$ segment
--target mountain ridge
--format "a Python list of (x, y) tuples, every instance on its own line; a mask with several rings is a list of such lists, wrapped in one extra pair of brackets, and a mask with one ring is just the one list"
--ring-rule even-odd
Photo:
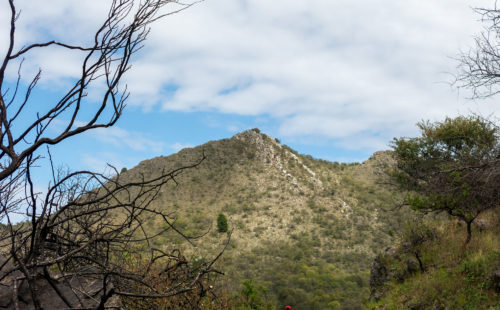
[[(301, 154), (256, 129), (240, 132), (229, 139), (210, 141), (196, 147), (183, 149), (175, 154), (142, 161), (135, 167), (121, 174), (120, 177), (132, 179), (158, 176), (161, 171), (167, 171), (197, 162), (205, 156), (204, 160), (195, 168), (185, 170), (176, 177), (177, 184), (166, 185), (153, 207), (175, 214), (174, 226), (189, 236), (204, 235), (192, 249), (176, 234), (168, 232), (160, 238), (157, 246), (164, 249), (179, 247), (191, 258), (209, 257), (217, 252), (226, 240), (226, 235), (214, 230), (217, 215), (222, 213), (227, 216), (233, 231), (230, 244), (221, 260), (221, 266), (227, 275), (224, 280), (232, 292), (243, 280), (252, 279), (269, 288), (269, 299), (276, 304), (287, 301), (308, 309), (326, 309), (322, 305), (335, 302), (360, 306), (364, 296), (368, 295), (368, 275), (371, 262), (380, 249), (392, 243), (391, 231), (399, 221), (398, 217), (383, 211), (383, 206), (391, 203), (395, 194), (375, 183), (382, 177), (380, 172), (393, 164), (390, 152), (378, 152), (363, 163), (344, 164), (315, 159), (311, 156)], [(307, 268), (316, 268), (318, 273), (313, 278), (331, 272), (330, 282), (316, 279), (318, 283), (310, 284), (312, 291), (308, 292), (301, 287), (301, 281), (308, 281)], [(331, 281), (353, 283), (350, 289), (341, 289), (341, 293), (332, 294), (327, 292)], [(323, 291), (324, 299), (321, 303), (315, 299), (319, 292), (312, 293), (315, 289)], [(151, 230), (160, 229), (151, 217)], [(274, 274), (283, 268), (283, 272), (277, 280)]]

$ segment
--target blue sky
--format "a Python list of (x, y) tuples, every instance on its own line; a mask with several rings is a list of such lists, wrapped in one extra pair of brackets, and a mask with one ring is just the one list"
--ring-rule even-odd
[[(446, 116), (472, 112), (487, 115), (498, 112), (500, 106), (489, 101), (479, 102), (466, 99), (467, 91), (459, 91), (449, 85), (458, 63), (454, 59), (460, 50), (467, 50), (472, 44), (472, 36), (479, 33), (481, 25), (470, 6), (491, 5), (491, 1), (439, 0), (309, 0), (206, 0), (187, 10), (159, 21), (154, 25), (145, 47), (133, 61), (133, 66), (126, 78), (131, 93), (125, 113), (114, 128), (96, 131), (68, 140), (52, 149), (56, 162), (77, 169), (104, 169), (106, 163), (131, 168), (142, 160), (173, 153), (184, 147), (194, 146), (213, 140), (230, 137), (240, 131), (256, 127), (302, 153), (333, 161), (363, 161), (375, 151), (386, 149), (392, 137), (417, 135), (415, 123), (423, 119), (439, 120)], [(54, 39), (70, 43), (90, 40), (97, 26), (106, 14), (109, 1), (97, 0), (76, 1), (58, 0), (49, 1), (19, 0), (15, 2), (21, 11), (17, 27), (17, 48), (29, 43)], [(42, 68), (42, 79), (31, 103), (33, 108), (51, 104), (77, 74), (81, 55), (58, 48), (35, 50), (26, 57), (22, 77), (31, 78), (36, 69)], [(5, 42), (8, 34), (8, 11), (5, 0), (0, 6), (0, 42)], [(8, 78), (13, 82), (17, 67), (12, 65)], [(5, 46), (0, 44), (0, 56), (5, 53)]]

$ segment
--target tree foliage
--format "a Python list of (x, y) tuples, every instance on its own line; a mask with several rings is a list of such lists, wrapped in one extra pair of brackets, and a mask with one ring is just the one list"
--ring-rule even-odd
[(399, 185), (408, 192), (405, 202), (414, 209), (426, 212), (445, 212), (464, 221), (467, 225), (468, 234), (466, 244), (471, 240), (471, 225), (474, 220), (483, 211), (497, 206), (500, 199), (500, 163), (499, 159), (500, 151), (499, 129), (493, 122), (478, 116), (461, 116), (454, 118), (447, 118), (442, 122), (422, 122), (418, 124), (422, 136), (413, 138), (395, 138), (392, 144), (397, 162), (397, 169), (393, 174)]
[(422, 261), (422, 249), (426, 243), (433, 241), (436, 237), (437, 233), (435, 229), (431, 226), (424, 222), (422, 218), (418, 217), (412, 219), (404, 224), (402, 228), (401, 235), (401, 249), (403, 253), (410, 253), (414, 255), (419, 265), (420, 271), (423, 272), (425, 271), (425, 267)]

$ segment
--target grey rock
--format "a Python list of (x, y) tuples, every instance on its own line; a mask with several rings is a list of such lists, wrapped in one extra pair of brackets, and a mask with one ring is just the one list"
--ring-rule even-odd
[(484, 219), (477, 219), (473, 222), (480, 232), (487, 230), (491, 228), (492, 228), (490, 222), (488, 220)]
[(407, 269), (408, 273), (413, 274), (417, 273), (419, 270), (419, 265), (416, 259), (412, 258), (408, 258), (406, 261)]
[(500, 293), (500, 270), (496, 270), (492, 275), (491, 277), (492, 285), (496, 292), (499, 293)]
[[(32, 281), (40, 306), (44, 309), (92, 309), (98, 307), (102, 294), (103, 283), (102, 278), (90, 267), (80, 269), (76, 275), (63, 279), (60, 274), (55, 274), (51, 276), (52, 279), (51, 284), (41, 273), (36, 279)], [(15, 267), (7, 262), (2, 270), (4, 277), (0, 282), (0, 309), (16, 309), (16, 302), (19, 309), (35, 309), (31, 291), (29, 287), (28, 283), (23, 274), (18, 271), (10, 272), (8, 276), (4, 276), (6, 272)], [(105, 304), (105, 309), (121, 309), (119, 296), (112, 296)], [(107, 283), (107, 291), (113, 288), (112, 283)], [(64, 300), (65, 299), (69, 303), (69, 307)]]
[(388, 263), (389, 260), (397, 258), (397, 251), (393, 248), (386, 248), (382, 253), (378, 254), (372, 263), (370, 271), (370, 296), (376, 300), (380, 299), (383, 294), (384, 285), (389, 281), (395, 277), (394, 271), (389, 268)]

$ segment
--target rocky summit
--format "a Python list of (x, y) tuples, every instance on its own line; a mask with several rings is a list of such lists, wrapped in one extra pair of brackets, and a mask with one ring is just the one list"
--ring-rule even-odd
[[(145, 177), (154, 177), (164, 172), (195, 163), (206, 157), (197, 167), (184, 170), (176, 179), (177, 183), (167, 184), (154, 202), (156, 208), (170, 213), (175, 220), (173, 225), (187, 236), (200, 237), (194, 240), (195, 248), (173, 231), (165, 233), (158, 239), (156, 246), (168, 250), (179, 247), (190, 259), (203, 259), (213, 257), (223, 248), (229, 234), (218, 231), (216, 221), (219, 214), (225, 214), (232, 232), (231, 240), (218, 266), (224, 273), (223, 286), (230, 292), (238, 291), (243, 281), (251, 280), (265, 288), (267, 298), (277, 304), (286, 303), (294, 304), (300, 309), (324, 309), (326, 304), (357, 308), (369, 294), (369, 273), (371, 262), (379, 251), (393, 242), (393, 232), (404, 214), (385, 210), (399, 197), (383, 185), (384, 176), (382, 172), (393, 164), (390, 152), (378, 152), (363, 163), (342, 163), (320, 160), (301, 154), (255, 128), (237, 134), (231, 138), (209, 142), (194, 148), (186, 148), (171, 156), (159, 157), (144, 161), (134, 168), (122, 173), (120, 177), (130, 180)], [(163, 226), (150, 217), (150, 229), (159, 231)]]

